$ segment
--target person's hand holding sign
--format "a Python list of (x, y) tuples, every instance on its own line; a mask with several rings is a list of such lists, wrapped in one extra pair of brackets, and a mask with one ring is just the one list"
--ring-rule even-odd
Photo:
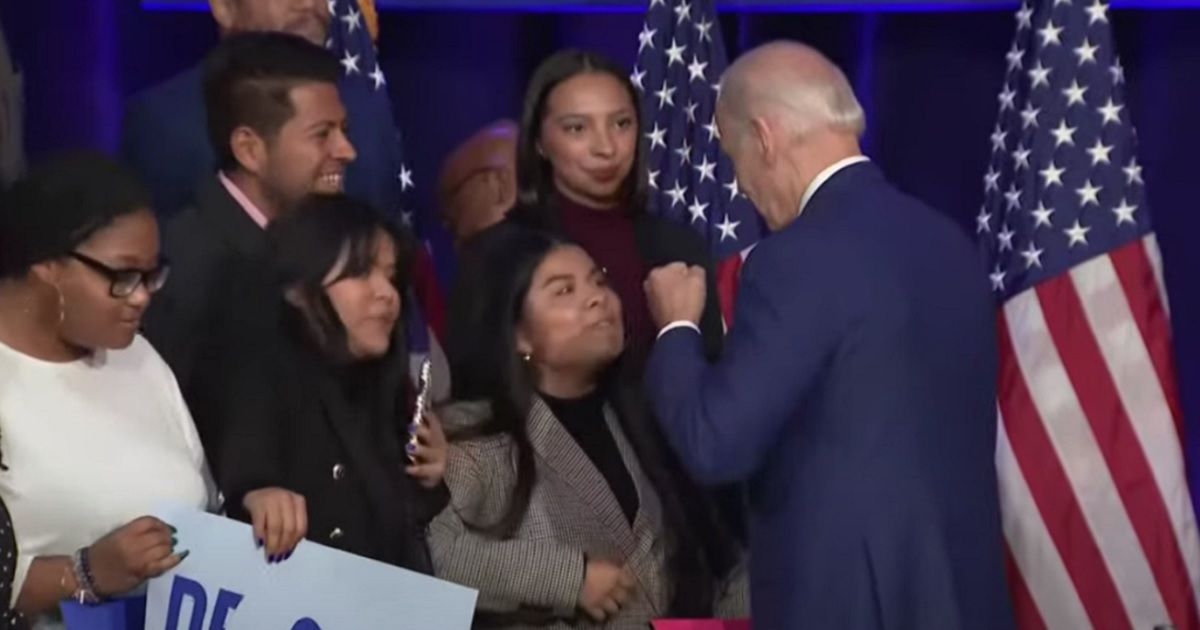
[(243, 500), (243, 506), (250, 513), (255, 537), (260, 547), (265, 547), (265, 553), (269, 562), (279, 562), (287, 559), (307, 532), (307, 509), (304, 497), (288, 490), (276, 487), (269, 487), (255, 490), (246, 494)]

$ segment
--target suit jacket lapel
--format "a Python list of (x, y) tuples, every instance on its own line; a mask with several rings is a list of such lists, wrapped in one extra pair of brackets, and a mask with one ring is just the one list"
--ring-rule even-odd
[(658, 498), (615, 414), (611, 408), (606, 407), (606, 421), (613, 435), (623, 460), (634, 482), (639, 501), (639, 508), (634, 520), (632, 532), (634, 546), (627, 557), (628, 564), (645, 592), (649, 594), (648, 601), (658, 614), (657, 605), (660, 597), (665, 597), (666, 593), (662, 592), (660, 559), (654, 555), (654, 543), (663, 531), (661, 508)]
[(197, 192), (197, 209), (207, 221), (213, 225), (226, 244), (243, 256), (255, 258), (265, 255), (266, 247), (265, 231), (255, 223), (245, 211), (229, 193), (219, 179), (215, 175), (206, 179)]
[(590, 507), (621, 550), (628, 556), (633, 554), (637, 546), (630, 526), (620, 505), (606, 480), (587, 455), (560, 423), (546, 404), (536, 396), (530, 414), (528, 430), (530, 442), (537, 456), (576, 492), (586, 505)]

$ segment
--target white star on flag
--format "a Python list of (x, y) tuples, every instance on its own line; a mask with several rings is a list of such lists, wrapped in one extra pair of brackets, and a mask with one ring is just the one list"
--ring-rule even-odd
[(356, 29), (361, 27), (361, 14), (353, 8), (351, 8), (348, 14), (340, 18), (346, 25), (348, 32), (352, 34), (354, 33)]
[(1112, 210), (1116, 216), (1116, 224), (1119, 226), (1125, 223), (1136, 225), (1134, 214), (1137, 210), (1137, 206), (1128, 204), (1127, 199), (1123, 198), (1120, 205), (1116, 207)]
[(361, 72), (358, 67), (359, 55), (353, 55), (347, 50), (340, 63), (344, 66), (346, 75), (349, 75)]
[(1032, 240), (1028, 243), (1028, 247), (1020, 252), (1025, 260), (1027, 270), (1035, 266), (1040, 268), (1042, 267), (1041, 256), (1044, 252), (1044, 250), (1036, 247)]
[(402, 191), (406, 191), (411, 188), (415, 187), (413, 179), (413, 173), (406, 165), (402, 165), (398, 178), (401, 183), (401, 187)]
[(661, 109), (667, 106), (674, 106), (674, 100), (673, 96), (676, 90), (676, 88), (670, 86), (665, 79), (662, 88), (655, 93), (659, 100), (659, 108)]
[(1115, 104), (1111, 96), (1104, 106), (1097, 109), (1098, 113), (1102, 116), (1102, 124), (1106, 125), (1111, 123), (1116, 124), (1120, 124), (1120, 113), (1124, 106)]
[(1051, 132), (1055, 138), (1055, 146), (1057, 147), (1065, 144), (1074, 146), (1073, 134), (1077, 131), (1077, 127), (1068, 127), (1065, 120), (1061, 120), (1059, 126)]
[(1109, 155), (1114, 149), (1114, 145), (1105, 145), (1098, 137), (1094, 146), (1085, 151), (1092, 157), (1092, 165), (1095, 166), (1102, 163), (1107, 164), (1111, 164)]
[(1089, 178), (1082, 187), (1075, 191), (1079, 195), (1081, 205), (1085, 206), (1090, 204), (1099, 206), (1098, 194), (1102, 191), (1102, 187), (1095, 186)]
[(1073, 247), (1076, 245), (1087, 245), (1086, 234), (1092, 229), (1081, 225), (1078, 218), (1071, 227), (1063, 231), (1069, 238), (1069, 246)]
[(1045, 47), (1052, 44), (1061, 45), (1060, 37), (1064, 27), (1056, 27), (1051, 19), (1047, 25), (1038, 31), (1039, 36), (1042, 37), (1042, 46)]
[(685, 203), (686, 190), (681, 186), (679, 182), (676, 182), (674, 188), (667, 190), (666, 193), (671, 199), (671, 206), (674, 207), (675, 205)]
[(717, 163), (715, 162), (709, 162), (707, 155), (704, 155), (700, 164), (694, 166), (695, 170), (699, 173), (699, 183), (702, 183), (707, 180), (717, 181), (714, 173)]
[(651, 29), (648, 24), (643, 26), (643, 30), (639, 34), (639, 54), (647, 47), (654, 48), (654, 36), (657, 32), (656, 29)]
[(667, 130), (660, 128), (656, 122), (655, 122), (653, 129), (645, 134), (650, 143), (650, 150), (652, 151), (659, 147), (666, 149), (665, 137)]
[(1055, 212), (1053, 208), (1048, 208), (1040, 200), (1037, 208), (1031, 212), (1034, 219), (1034, 227), (1053, 227), (1050, 218)]
[(374, 71), (368, 75), (374, 82), (376, 91), (386, 85), (386, 80), (381, 68), (377, 63)]
[(687, 67), (690, 75), (690, 80), (694, 81), (698, 80), (702, 81), (706, 80), (704, 72), (709, 63), (705, 62), (701, 62), (697, 56), (693, 55), (692, 63)]
[(669, 59), (668, 66), (678, 63), (684, 65), (683, 53), (686, 51), (686, 46), (681, 45), (675, 40), (672, 41), (672, 46), (667, 49), (666, 53)]
[(1058, 185), (1062, 187), (1063, 183), (1061, 178), (1066, 169), (1058, 168), (1052, 160), (1051, 163), (1045, 168), (1038, 172), (1045, 179), (1044, 186), (1048, 188), (1053, 185)]
[(731, 221), (729, 216), (726, 215), (723, 222), (716, 226), (721, 232), (720, 240), (725, 240), (726, 238), (737, 239), (736, 229), (740, 225), (740, 221)]

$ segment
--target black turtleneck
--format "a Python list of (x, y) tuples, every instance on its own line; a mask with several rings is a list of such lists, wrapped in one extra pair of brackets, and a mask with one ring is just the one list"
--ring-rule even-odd
[(633, 479), (623, 460), (615, 439), (605, 419), (604, 408), (606, 400), (601, 390), (597, 390), (577, 399), (560, 399), (542, 393), (543, 398), (561, 424), (575, 440), (607, 482), (630, 524), (634, 522), (639, 506), (639, 499)]

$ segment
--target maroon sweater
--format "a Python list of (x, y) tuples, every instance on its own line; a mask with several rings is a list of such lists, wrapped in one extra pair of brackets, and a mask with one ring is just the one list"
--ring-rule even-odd
[(579, 244), (606, 271), (610, 284), (621, 300), (627, 341), (627, 351), (639, 365), (648, 355), (656, 333), (649, 311), (643, 287), (643, 283), (649, 270), (637, 247), (633, 214), (622, 208), (602, 210), (586, 207), (560, 197), (558, 201), (563, 232), (571, 240)]

